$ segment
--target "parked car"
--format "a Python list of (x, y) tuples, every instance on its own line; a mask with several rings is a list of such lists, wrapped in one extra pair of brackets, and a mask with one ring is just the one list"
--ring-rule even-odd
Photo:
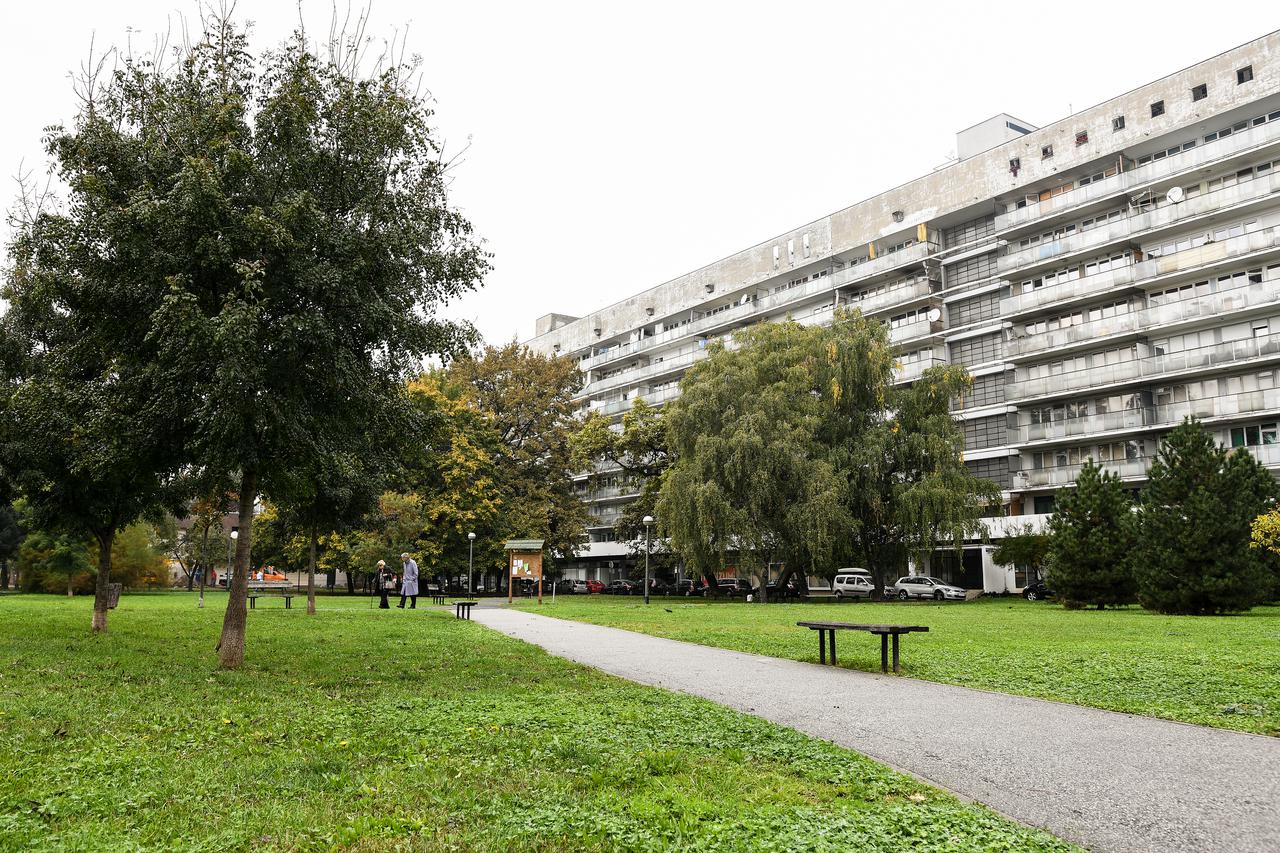
[(571, 594), (589, 594), (588, 582), (584, 580), (573, 580), (569, 582), (569, 587), (567, 591)]
[(834, 595), (838, 598), (871, 598), (874, 589), (874, 585), (869, 575), (858, 573), (841, 573), (836, 575), (832, 585)]
[(1043, 600), (1049, 597), (1053, 596), (1053, 592), (1049, 589), (1043, 580), (1035, 580), (1024, 587), (1022, 594), (1029, 601)]
[(662, 579), (656, 578), (651, 578), (650, 583), (650, 595), (661, 595), (665, 596), (672, 594), (672, 585), (668, 582)]
[(635, 581), (627, 579), (617, 579), (610, 582), (605, 589), (605, 593), (628, 595), (642, 593), (641, 584)]
[(892, 589), (899, 599), (906, 600), (913, 598), (932, 598), (936, 600), (965, 600), (966, 594), (964, 589), (943, 582), (939, 579), (927, 576), (900, 577)]
[(603, 582), (593, 579), (584, 581), (587, 587), (587, 592), (591, 594), (599, 594), (605, 592), (605, 586)]
[(708, 588), (704, 590), (704, 595), (721, 595), (733, 597), (740, 596), (744, 597), (752, 592), (752, 588), (746, 580), (738, 578), (719, 578), (715, 588)]
[(675, 590), (675, 594), (687, 596), (697, 594), (701, 589), (700, 581), (693, 579), (680, 579)]

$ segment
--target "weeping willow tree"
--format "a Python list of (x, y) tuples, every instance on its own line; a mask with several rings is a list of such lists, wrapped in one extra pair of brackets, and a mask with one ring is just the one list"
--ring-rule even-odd
[(982, 509), (999, 495), (994, 484), (973, 477), (963, 465), (963, 434), (949, 412), (949, 403), (970, 381), (959, 367), (935, 368), (907, 389), (893, 385), (894, 359), (884, 325), (853, 313), (838, 312), (832, 326), (806, 326), (793, 322), (757, 325), (734, 334), (732, 349), (719, 342), (686, 375), (666, 417), (673, 462), (664, 476), (657, 509), (660, 526), (689, 566), (710, 579), (734, 557), (740, 566), (767, 571), (770, 563), (784, 563), (779, 588), (795, 573), (829, 573), (839, 561), (856, 560), (871, 570), (881, 588), (890, 573), (905, 567), (907, 556), (927, 554), (939, 541), (958, 545), (979, 530)]

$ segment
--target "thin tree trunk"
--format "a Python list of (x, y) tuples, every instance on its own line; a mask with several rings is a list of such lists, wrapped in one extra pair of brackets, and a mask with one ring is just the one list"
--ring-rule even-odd
[(9, 568), (7, 559), (0, 560), (0, 591), (7, 591), (9, 587)]
[(247, 591), (254, 507), (256, 496), (256, 471), (248, 470), (242, 474), (239, 496), (239, 523), (233, 567), (233, 575), (228, 585), (228, 602), (221, 636), (217, 647), (220, 666), (231, 669), (238, 668), (244, 661), (247, 614)]
[(69, 573), (67, 581), (67, 597), (73, 597), (74, 593), (73, 589), (74, 575), (70, 574)]
[(107, 632), (107, 623), (110, 588), (111, 548), (114, 537), (114, 532), (108, 535), (99, 537), (100, 548), (92, 622), (92, 628), (95, 633)]
[(206, 576), (210, 567), (203, 564), (199, 565), (200, 578), (198, 604), (198, 608), (202, 609), (204, 605), (204, 594), (206, 582)]
[(317, 546), (317, 532), (314, 523), (310, 532), (307, 595), (307, 615), (314, 615), (316, 611), (315, 604), (315, 577)]

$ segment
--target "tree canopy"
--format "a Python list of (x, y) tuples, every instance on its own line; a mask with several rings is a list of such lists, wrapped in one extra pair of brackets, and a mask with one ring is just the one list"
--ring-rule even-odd
[(933, 369), (908, 388), (894, 385), (894, 361), (884, 324), (841, 310), (829, 327), (789, 322), (756, 325), (734, 333), (732, 347), (716, 342), (707, 358), (695, 364), (681, 381), (681, 395), (667, 407), (668, 438), (674, 459), (663, 479), (657, 518), (676, 549), (694, 569), (707, 575), (724, 566), (732, 550), (746, 566), (785, 563), (785, 572), (830, 573), (837, 559), (857, 558), (873, 572), (880, 586), (912, 556), (923, 557), (941, 540), (959, 544), (966, 536), (981, 534), (980, 514), (999, 491), (989, 482), (974, 478), (963, 464), (963, 437), (949, 411), (949, 402), (969, 381), (960, 368)]
[(148, 427), (168, 442), (165, 456), (214, 481), (235, 482), (241, 525), (219, 656), (224, 666), (238, 666), (244, 655), (245, 599), (255, 502), (316, 462), (352, 451), (368, 426), (368, 413), (405, 394), (405, 382), (429, 355), (459, 351), (474, 343), (473, 330), (434, 318), (439, 304), (478, 285), (489, 263), (468, 222), (447, 200), (447, 162), (432, 126), (430, 102), (415, 87), (416, 67), (396, 63), (363, 70), (356, 44), (337, 43), (315, 52), (302, 32), (261, 58), (251, 53), (244, 29), (225, 16), (209, 15), (198, 37), (169, 56), (121, 56), (118, 71), (91, 84), (74, 126), (50, 130), (46, 147), (68, 192), (65, 206), (41, 211), (23, 230), (16, 301), (52, 288), (63, 335), (82, 333), (80, 345), (105, 378), (137, 376), (153, 395)]

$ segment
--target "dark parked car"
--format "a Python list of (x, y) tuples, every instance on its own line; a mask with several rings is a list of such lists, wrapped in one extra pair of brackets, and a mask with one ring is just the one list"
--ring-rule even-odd
[(605, 592), (609, 594), (621, 594), (625, 595), (638, 594), (642, 594), (642, 585), (638, 582), (627, 579), (618, 579), (610, 582), (605, 588)]
[(704, 595), (738, 597), (744, 597), (752, 592), (752, 588), (747, 581), (739, 578), (720, 578), (715, 588), (708, 588), (704, 590)]
[(1043, 580), (1035, 580), (1027, 585), (1023, 590), (1022, 595), (1029, 601), (1043, 600), (1053, 595), (1053, 593), (1047, 586)]

